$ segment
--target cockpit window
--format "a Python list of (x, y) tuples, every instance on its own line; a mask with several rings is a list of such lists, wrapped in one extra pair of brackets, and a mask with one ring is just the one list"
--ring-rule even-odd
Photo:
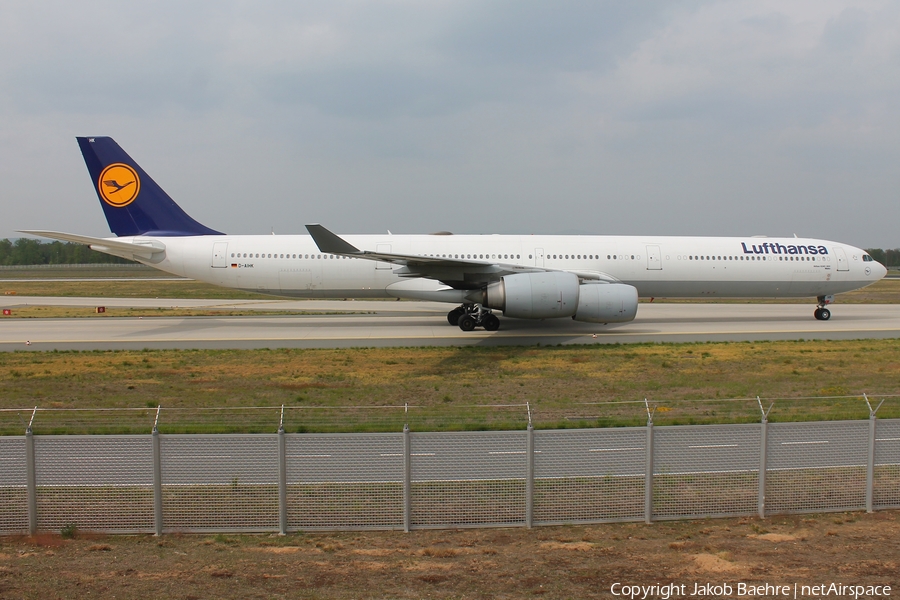
[(871, 262), (873, 261), (872, 257), (866, 254), (865, 253), (862, 257), (863, 262)]

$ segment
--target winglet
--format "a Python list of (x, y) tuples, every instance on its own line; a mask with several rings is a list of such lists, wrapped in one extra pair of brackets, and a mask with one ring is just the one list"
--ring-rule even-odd
[(333, 254), (362, 254), (361, 251), (321, 225), (319, 224), (307, 224), (306, 227), (314, 241), (322, 252)]

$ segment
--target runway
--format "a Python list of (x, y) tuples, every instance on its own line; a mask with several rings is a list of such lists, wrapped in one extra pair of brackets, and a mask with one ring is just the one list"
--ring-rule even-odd
[[(886, 338), (900, 338), (900, 305), (832, 305), (832, 319), (824, 322), (814, 320), (811, 305), (788, 304), (641, 304), (634, 322), (607, 326), (566, 320), (528, 321), (501, 318), (501, 330), (492, 333), (481, 330), (465, 333), (446, 322), (447, 304), (424, 302), (364, 301), (253, 301), (15, 297), (0, 297), (0, 307), (13, 309), (13, 318), (5, 317), (0, 322), (0, 350), (226, 349), (409, 346), (607, 344), (616, 343)], [(202, 308), (223, 310), (246, 309), (260, 310), (260, 316), (112, 318), (14, 319), (15, 308), (27, 305)], [(302, 311), (307, 314), (285, 315), (265, 314), (274, 311)]]

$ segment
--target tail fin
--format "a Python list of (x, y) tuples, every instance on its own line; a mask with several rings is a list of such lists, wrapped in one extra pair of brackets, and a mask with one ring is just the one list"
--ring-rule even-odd
[(111, 137), (78, 137), (77, 140), (111, 231), (118, 236), (132, 236), (146, 234), (161, 236), (216, 235), (222, 234), (199, 223), (186, 214)]

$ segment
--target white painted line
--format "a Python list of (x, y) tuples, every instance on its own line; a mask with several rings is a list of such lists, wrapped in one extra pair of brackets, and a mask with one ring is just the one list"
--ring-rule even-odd
[(809, 445), (824, 444), (828, 444), (829, 442), (827, 439), (822, 441), (809, 441), (787, 442), (782, 442), (782, 445)]
[(177, 454), (166, 459), (178, 459), (182, 458), (201, 459), (214, 459), (233, 458), (229, 455), (188, 455), (188, 453), (183, 454)]
[(490, 454), (488, 455), (503, 455), (526, 454), (526, 451), (492, 451), (488, 453)]
[(644, 450), (644, 447), (631, 447), (627, 448), (609, 448), (589, 449), (588, 452), (614, 452), (629, 451)]
[(435, 453), (411, 453), (411, 456), (435, 456)]
[(396, 457), (403, 456), (403, 454), (401, 453), (382, 453), (378, 456), (383, 457)]
[(876, 441), (900, 441), (900, 438), (876, 438)]
[(738, 444), (719, 444), (715, 445), (700, 445), (688, 446), (688, 448), (693, 449), (715, 448), (738, 447)]

